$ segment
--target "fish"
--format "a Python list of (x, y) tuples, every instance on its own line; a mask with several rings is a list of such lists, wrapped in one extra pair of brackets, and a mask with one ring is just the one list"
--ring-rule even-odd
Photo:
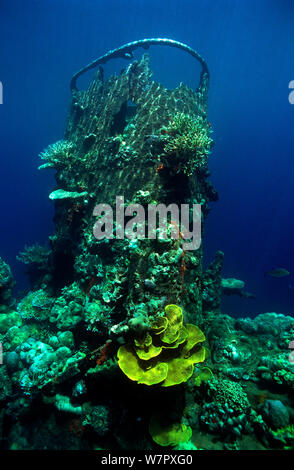
[(242, 291), (240, 291), (240, 296), (244, 298), (251, 299), (256, 299), (256, 295), (253, 294), (248, 292)]
[(290, 273), (287, 269), (281, 268), (278, 268), (274, 269), (265, 273), (264, 276), (269, 276), (277, 278), (282, 278), (287, 276), (291, 274)]

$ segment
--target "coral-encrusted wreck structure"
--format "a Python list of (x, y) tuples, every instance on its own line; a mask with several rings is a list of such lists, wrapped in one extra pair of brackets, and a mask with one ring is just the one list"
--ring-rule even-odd
[[(47, 248), (37, 244), (24, 249), (18, 259), (27, 265), (31, 283), (31, 291), (17, 303), (12, 298), (13, 279), (8, 266), (2, 261), (0, 337), (4, 353), (4, 364), (0, 366), (0, 402), (5, 404), (0, 413), (0, 441), (5, 449), (154, 449), (157, 445), (183, 449), (196, 449), (195, 438), (201, 448), (236, 448), (245, 438), (247, 448), (266, 448), (287, 445), (294, 437), (290, 400), (269, 391), (261, 402), (259, 386), (268, 387), (273, 383), (283, 392), (293, 388), (294, 375), (289, 362), (287, 349), (294, 323), (292, 318), (274, 314), (265, 314), (254, 319), (234, 319), (220, 312), (221, 296), (231, 279), (222, 281), (223, 252), (219, 252), (204, 273), (202, 265), (202, 245), (195, 250), (185, 250), (183, 227), (169, 212), (166, 219), (167, 237), (146, 238), (121, 236), (123, 227), (117, 212), (132, 207), (125, 217), (128, 222), (141, 207), (147, 213), (150, 206), (187, 205), (201, 207), (201, 234), (211, 201), (217, 200), (217, 194), (208, 179), (208, 157), (212, 147), (211, 128), (207, 119), (208, 67), (199, 54), (186, 45), (166, 39), (149, 39), (127, 44), (101, 57), (77, 73), (71, 81), (72, 96), (64, 139), (46, 148), (40, 155), (42, 162), (40, 169), (55, 169), (56, 186), (49, 195), (55, 206), (55, 231)], [(138, 47), (150, 48), (153, 44), (180, 48), (199, 61), (202, 68), (198, 88), (193, 90), (182, 84), (170, 91), (152, 80), (148, 54), (133, 61), (133, 51)], [(100, 203), (114, 209), (110, 236), (98, 238), (94, 226), (104, 218), (96, 209)], [(112, 58), (132, 60), (119, 75), (104, 81), (102, 65)], [(85, 71), (99, 67), (87, 90), (77, 90), (77, 80)], [(133, 225), (134, 231), (147, 233), (149, 222), (148, 218)], [(249, 443), (247, 435), (257, 436)]]
[[(54, 264), (54, 280), (60, 279), (60, 287), (75, 281), (87, 296), (90, 303), (95, 302), (98, 323), (102, 317), (108, 320), (102, 323), (118, 333), (125, 326), (147, 324), (149, 316), (154, 314), (167, 303), (180, 303), (194, 320), (200, 321), (202, 308), (201, 295), (202, 260), (201, 248), (196, 251), (183, 253), (179, 242), (174, 240), (109, 240), (97, 241), (93, 234), (94, 223), (93, 210), (96, 204), (105, 203), (114, 206), (117, 196), (123, 196), (125, 205), (140, 204), (147, 208), (147, 204), (201, 204), (203, 216), (207, 215), (209, 202), (216, 199), (216, 193), (207, 179), (207, 157), (212, 145), (206, 114), (207, 110), (208, 72), (205, 62), (201, 59), (203, 68), (198, 88), (195, 92), (182, 84), (174, 90), (167, 90), (162, 85), (151, 80), (148, 56), (144, 55), (141, 60), (132, 62), (118, 77), (113, 76), (105, 82), (100, 67), (87, 91), (74, 91), (65, 136), (60, 155), (56, 158), (53, 147), (43, 154), (50, 165), (57, 169), (56, 177), (58, 189), (63, 191), (60, 200), (56, 191), (52, 196), (56, 201), (56, 233), (51, 239)], [(87, 319), (95, 330), (96, 325), (94, 311)], [(123, 52), (130, 55), (131, 45)]]

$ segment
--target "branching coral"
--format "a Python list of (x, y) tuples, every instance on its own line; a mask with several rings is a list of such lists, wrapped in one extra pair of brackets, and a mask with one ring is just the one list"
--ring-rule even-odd
[[(66, 164), (70, 156), (71, 150), (73, 149), (73, 145), (71, 142), (64, 140), (60, 140), (55, 143), (50, 145), (38, 155), (41, 159), (46, 161), (45, 167), (49, 167), (56, 168), (62, 166)], [(45, 168), (43, 164), (40, 168)]]
[(51, 251), (48, 247), (39, 245), (37, 242), (36, 244), (35, 244), (31, 246), (25, 246), (24, 250), (17, 255), (17, 260), (22, 262), (27, 265), (32, 264), (38, 265), (43, 267), (47, 265), (49, 256), (50, 256)]
[(205, 165), (207, 161), (207, 157), (212, 147), (213, 141), (210, 137), (211, 131), (210, 126), (204, 118), (199, 115), (197, 118), (183, 113), (177, 113), (167, 126), (164, 131), (166, 134), (164, 152), (168, 155), (173, 155), (176, 161), (183, 164), (183, 168), (186, 173), (190, 173), (196, 169)]

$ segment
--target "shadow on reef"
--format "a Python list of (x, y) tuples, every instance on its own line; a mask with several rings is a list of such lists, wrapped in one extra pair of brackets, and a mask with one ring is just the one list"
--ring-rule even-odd
[[(49, 238), (49, 246), (26, 246), (17, 258), (27, 266), (32, 288), (24, 297), (16, 301), (13, 297), (14, 280), (9, 266), (0, 258), (0, 339), (4, 362), (0, 366), (0, 440), (2, 449), (191, 449), (250, 449), (293, 448), (294, 434), (293, 390), (294, 374), (289, 345), (293, 338), (294, 318), (275, 313), (265, 313), (254, 318), (233, 318), (220, 312), (222, 294), (251, 298), (255, 296), (244, 291), (244, 281), (222, 278), (223, 254), (220, 250), (204, 272), (202, 265), (202, 245), (195, 251), (184, 249), (182, 227), (175, 212), (166, 213), (167, 237), (137, 238), (118, 237), (97, 239), (92, 230), (103, 216), (95, 211), (98, 203), (111, 205), (114, 217), (113, 234), (120, 234), (119, 211), (132, 204), (134, 211), (125, 215), (129, 223), (141, 206), (145, 211), (151, 204), (200, 205), (202, 236), (210, 202), (217, 201), (217, 193), (209, 181), (208, 158), (212, 148), (211, 126), (207, 118), (208, 69), (204, 60), (192, 49), (175, 41), (152, 39), (132, 43), (110, 52), (77, 73), (72, 80), (72, 96), (64, 139), (48, 146), (40, 155), (42, 162), (40, 169), (54, 169), (57, 187), (48, 195), (55, 207), (55, 231)], [(183, 84), (170, 91), (152, 80), (147, 55), (133, 61), (118, 75), (104, 81), (101, 64), (114, 57), (132, 58), (132, 52), (136, 47), (163, 44), (183, 49), (201, 62), (202, 70), (199, 85), (195, 92)], [(100, 66), (88, 90), (77, 91), (77, 76), (96, 65)], [(136, 230), (149, 227), (149, 221), (145, 220)], [(178, 234), (175, 238), (170, 237), (172, 230)]]

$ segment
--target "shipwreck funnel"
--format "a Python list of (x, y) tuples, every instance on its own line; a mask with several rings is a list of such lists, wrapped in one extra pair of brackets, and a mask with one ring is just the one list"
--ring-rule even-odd
[[(111, 51), (89, 64), (74, 75), (71, 81), (72, 97), (63, 144), (58, 142), (60, 152), (53, 148), (42, 156), (48, 161), (43, 167), (56, 167), (57, 188), (49, 195), (55, 202), (56, 234), (51, 238), (55, 270), (54, 279), (60, 279), (60, 286), (76, 282), (87, 297), (87, 305), (92, 302), (104, 313), (108, 330), (120, 332), (122, 327), (142, 328), (169, 303), (182, 305), (188, 317), (201, 318), (202, 306), (201, 290), (202, 268), (201, 228), (208, 209), (208, 203), (218, 197), (208, 180), (207, 161), (212, 145), (211, 128), (207, 118), (207, 104), (209, 77), (207, 64), (201, 56), (187, 45), (168, 39), (145, 39), (130, 43)], [(144, 54), (140, 60), (133, 60), (133, 51), (139, 47), (146, 49), (155, 45), (176, 47), (188, 53), (200, 63), (202, 68), (199, 81), (195, 91), (183, 84), (171, 90), (152, 80), (148, 54)], [(123, 58), (131, 62), (120, 74), (104, 81), (102, 65), (114, 58)], [(150, 212), (156, 208), (164, 211), (160, 213), (166, 224), (166, 237), (158, 237), (158, 227), (150, 228)], [(189, 219), (191, 213), (198, 216), (198, 244), (192, 251), (182, 244), (186, 231), (194, 235), (194, 222)], [(97, 71), (87, 90), (77, 90), (77, 80), (82, 74), (96, 67)], [(189, 212), (185, 228), (179, 213), (184, 206)], [(125, 229), (128, 223), (132, 226), (130, 237)], [(98, 237), (104, 231), (105, 237)]]

